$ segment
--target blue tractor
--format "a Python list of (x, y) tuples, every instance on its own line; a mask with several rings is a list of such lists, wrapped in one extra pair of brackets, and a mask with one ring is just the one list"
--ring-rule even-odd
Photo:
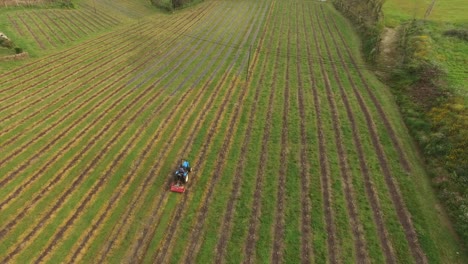
[(186, 191), (184, 186), (188, 181), (188, 176), (192, 169), (190, 165), (189, 161), (183, 159), (181, 163), (175, 172), (174, 175), (174, 182), (171, 186), (171, 191), (176, 192), (182, 193)]

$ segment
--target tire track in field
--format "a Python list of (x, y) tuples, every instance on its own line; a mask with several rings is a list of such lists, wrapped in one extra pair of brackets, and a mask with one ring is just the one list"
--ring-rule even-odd
[[(232, 220), (237, 199), (238, 198), (243, 179), (242, 175), (245, 165), (245, 160), (244, 158), (247, 152), (249, 145), (258, 102), (260, 94), (260, 89), (263, 84), (266, 68), (264, 66), (260, 75), (260, 80), (257, 86), (253, 103), (250, 112), (249, 119), (240, 155), (241, 159), (238, 163), (233, 181), (233, 187), (227, 207), (219, 233), (221, 234), (216, 247), (215, 263), (222, 263), (225, 253), (227, 245), (228, 237), (230, 237), (232, 233)], [(274, 9), (275, 1), (271, 1), (269, 7), (264, 10), (263, 17), (268, 13), (263, 31), (258, 45), (260, 49), (262, 49), (267, 30), (270, 24), (272, 13)], [(252, 68), (249, 72), (258, 66), (259, 52), (255, 52), (252, 62)], [(250, 78), (245, 86), (250, 86)], [(254, 40), (256, 39), (257, 34), (256, 32)], [(263, 18), (259, 20), (264, 22)], [(259, 28), (258, 26), (257, 33)]]
[[(382, 215), (382, 210), (370, 176), (369, 168), (366, 164), (365, 153), (362, 146), (362, 143), (359, 137), (360, 133), (356, 123), (352, 108), (349, 103), (348, 97), (340, 80), (336, 66), (333, 64), (334, 75), (340, 89), (340, 95), (345, 106), (347, 115), (351, 125), (353, 137), (353, 142), (358, 155), (361, 174), (363, 176), (366, 193), (372, 210), (374, 223), (376, 225), (377, 233), (379, 237), (381, 249), (383, 250), (387, 263), (396, 263), (396, 258), (389, 238), (387, 229), (385, 227)], [(340, 58), (341, 65), (344, 65), (348, 79), (352, 85), (353, 90), (357, 91), (348, 69), (335, 40), (327, 23), (328, 32), (334, 43), (337, 52)], [(327, 50), (329, 46), (327, 43)]]
[[(394, 147), (397, 150), (400, 163), (407, 172), (411, 172), (411, 166), (407, 158), (405, 153), (402, 148), (395, 131), (392, 126), (381, 104), (370, 87), (370, 86), (363, 75), (353, 56), (347, 43), (342, 35), (340, 29), (336, 25), (336, 24), (332, 18), (335, 29), (340, 38), (354, 67), (364, 87), (377, 110), (386, 129)], [(324, 12), (322, 5), (321, 7), (322, 12)]]
[[(406, 208), (402, 197), (394, 180), (390, 169), (389, 164), (380, 142), (379, 137), (371, 116), (360, 94), (357, 89), (355, 84), (350, 77), (350, 81), (359, 104), (364, 113), (369, 132), (371, 135), (371, 139), (379, 161), (381, 169), (383, 173), (385, 182), (388, 188), (389, 193), (395, 208), (399, 221), (402, 226), (413, 257), (417, 263), (427, 263), (428, 261), (418, 241), (418, 238), (414, 227), (411, 220), (411, 216)], [(349, 70), (345, 64), (343, 64), (348, 76), (350, 76)], [(342, 36), (334, 23), (336, 31)], [(350, 57), (349, 48), (345, 45), (346, 48)], [(361, 72), (359, 76), (363, 76)], [(343, 60), (342, 56), (339, 57)]]
[[(261, 202), (263, 187), (263, 183), (265, 176), (265, 165), (268, 159), (268, 142), (270, 138), (274, 99), (275, 99), (275, 92), (277, 88), (277, 75), (276, 73), (279, 67), (280, 48), (281, 44), (279, 36), (276, 45), (276, 51), (274, 60), (273, 75), (273, 81), (270, 89), (270, 93), (266, 118), (266, 122), (263, 133), (261, 153), (258, 169), (257, 168), (258, 176), (256, 180), (256, 185), (254, 189), (254, 194), (251, 215), (249, 222), (248, 237), (247, 235), (244, 251), (245, 252), (244, 263), (255, 263), (255, 252), (258, 235), (258, 229), (261, 213), (262, 206)], [(278, 22), (281, 29), (282, 28), (284, 16), (281, 16), (281, 20)]]
[[(135, 121), (142, 111), (155, 101), (162, 91), (158, 92), (142, 106), (122, 127), (108, 142), (102, 149), (101, 151), (74, 181), (71, 185), (60, 197), (51, 209), (41, 219), (38, 224), (30, 231), (7, 257), (2, 261), (8, 262), (23, 249), (28, 242), (32, 239), (45, 223), (53, 216), (54, 212), (61, 208), (61, 207), (67, 198), (82, 182), (84, 178), (97, 164), (111, 147), (127, 129), (130, 124)], [(114, 117), (111, 123), (115, 123), (124, 113), (128, 112), (131, 107), (137, 104), (153, 87), (150, 86), (121, 111), (118, 116)], [(97, 184), (91, 193), (96, 193), (99, 188), (104, 184), (105, 179), (108, 178), (110, 173), (100, 178)], [(111, 124), (107, 124), (98, 136), (107, 132), (110, 128)], [(79, 208), (83, 208), (90, 199), (87, 198), (85, 203), (82, 203)], [(59, 237), (64, 234), (63, 232), (59, 232)], [(66, 225), (67, 226), (72, 223), (69, 220)], [(90, 142), (97, 141), (96, 137)], [(119, 161), (123, 156), (122, 154), (118, 158)], [(66, 229), (62, 228), (61, 231)]]
[[(323, 208), (324, 208), (325, 220), (327, 235), (327, 245), (329, 258), (331, 263), (338, 263), (338, 247), (336, 239), (336, 230), (333, 212), (331, 208), (332, 198), (330, 191), (330, 185), (329, 181), (330, 175), (330, 171), (328, 159), (326, 153), (325, 139), (323, 133), (324, 133), (321, 115), (320, 102), (317, 88), (318, 89), (314, 74), (311, 74), (312, 88), (314, 104), (314, 108), (316, 116), (316, 122), (318, 143), (319, 143), (318, 149), (320, 169), (320, 176), (322, 188)], [(312, 61), (313, 56), (310, 49), (311, 44), (307, 44), (307, 48), (309, 72), (313, 73), (314, 64)], [(306, 39), (309, 40), (311, 39), (308, 31), (306, 29)], [(308, 12), (311, 13), (310, 6)]]
[[(80, 137), (83, 136), (84, 132), (88, 130), (94, 126), (94, 122), (93, 124), (90, 124), (80, 135)], [(54, 179), (53, 183), (56, 183), (61, 177), (59, 176), (64, 174), (62, 173)], [(120, 89), (122, 89), (128, 85), (128, 83), (124, 84), (126, 85), (121, 85)], [(34, 177), (31, 178), (35, 179), (41, 174), (37, 173)], [(72, 142), (67, 145), (68, 147), (74, 144)], [(38, 197), (43, 197), (41, 196), (45, 193), (41, 192), (41, 195)], [(153, 87), (157, 84), (155, 83), (150, 87)], [(49, 184), (49, 186), (44, 190), (48, 190), (50, 186)], [(118, 82), (120, 79), (116, 81), (113, 84)], [(43, 169), (40, 170), (43, 171), (45, 170), (44, 166)], [(53, 159), (55, 160), (58, 156), (58, 155)], [(93, 111), (91, 110), (88, 112), (90, 113)], [(99, 116), (102, 118), (104, 115)], [(82, 152), (80, 156), (84, 154)], [(111, 87), (112, 85), (112, 84), (108, 86)], [(78, 137), (75, 137), (75, 141), (77, 138)], [(2, 233), (3, 232), (0, 232), (0, 236)], [(143, 64), (140, 65), (144, 65), (144, 62)], [(71, 167), (67, 168), (70, 169)], [(135, 90), (135, 89), (136, 88), (132, 89)], [(46, 164), (49, 165), (51, 164)], [(121, 78), (123, 78), (122, 76)], [(62, 150), (61, 152), (63, 152)], [(35, 199), (34, 201), (36, 201)]]
[[(319, 62), (326, 89), (327, 98), (332, 114), (332, 124), (334, 132), (335, 144), (338, 153), (340, 172), (342, 179), (343, 186), (342, 187), (344, 193), (348, 215), (350, 219), (350, 226), (353, 234), (354, 242), (354, 246), (356, 254), (356, 263), (369, 263), (369, 258), (362, 225), (359, 219), (359, 215), (356, 203), (355, 193), (353, 188), (347, 154), (344, 148), (343, 137), (341, 133), (341, 125), (338, 111), (334, 97), (335, 97), (329, 78), (322, 60), (319, 61)], [(318, 28), (320, 32), (321, 38), (324, 42), (327, 59), (332, 59), (332, 57), (324, 32), (317, 13), (317, 9), (315, 9), (316, 18), (318, 23)], [(346, 100), (347, 96), (339, 79), (335, 64), (332, 63), (332, 70), (341, 92), (342, 100)], [(313, 30), (316, 49), (318, 54), (325, 54), (320, 48), (321, 46), (318, 42), (316, 29)], [(348, 115), (353, 114), (348, 112)]]
[[(287, 49), (286, 58), (285, 81), (282, 120), (281, 142), (280, 153), (280, 167), (278, 173), (278, 181), (276, 203), (276, 212), (273, 229), (273, 249), (271, 253), (271, 263), (277, 264), (283, 262), (284, 252), (285, 212), (286, 180), (288, 145), (289, 128), (288, 119), (288, 115), (290, 104), (290, 73), (291, 41), (290, 43), (291, 35), (291, 20), (292, 18), (291, 13), (287, 13), (287, 23), (284, 28), (287, 28), (287, 38), (286, 49)], [(295, 5), (295, 3), (287, 3), (287, 9), (291, 12), (290, 4)]]
[[(312, 241), (312, 233), (310, 225), (312, 221), (311, 216), (311, 211), (312, 203), (309, 194), (311, 190), (310, 181), (311, 176), (310, 173), (311, 164), (310, 164), (306, 146), (309, 144), (307, 138), (306, 126), (307, 119), (305, 110), (306, 108), (304, 100), (305, 95), (301, 71), (301, 53), (298, 51), (302, 51), (301, 43), (300, 39), (304, 39), (305, 33), (303, 33), (303, 37), (301, 38), (299, 27), (299, 13), (296, 15), (297, 63), (296, 62), (298, 84), (297, 97), (299, 109), (300, 123), (300, 138), (301, 146), (300, 150), (301, 178), (301, 223), (301, 263), (305, 264), (312, 263), (313, 257)], [(305, 23), (305, 10), (303, 2), (301, 7), (302, 11), (302, 18), (304, 31), (308, 30)]]

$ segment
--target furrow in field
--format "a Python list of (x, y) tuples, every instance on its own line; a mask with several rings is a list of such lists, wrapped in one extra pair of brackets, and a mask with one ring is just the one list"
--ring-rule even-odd
[[(18, 134), (14, 137), (18, 137), (20, 135)], [(54, 124), (58, 124), (61, 122), (57, 122)], [(62, 120), (66, 117), (62, 117), (62, 119), (60, 120)], [(0, 163), (4, 163), (4, 161), (0, 162)], [(41, 111), (37, 111), (36, 113), (40, 112)], [(27, 144), (24, 146), (29, 145), (29, 143)], [(76, 78), (79, 79), (80, 79), (80, 77)], [(76, 100), (76, 98), (72, 99), (75, 100)], [(19, 151), (18, 149), (17, 152)], [(9, 141), (11, 141), (10, 139)]]
[[(9, 253), (3, 261), (7, 262), (22, 251), (25, 247), (41, 229), (57, 210), (59, 210), (65, 201), (71, 194), (83, 181), (85, 177), (98, 163), (109, 150), (109, 149), (122, 135), (126, 131), (128, 127), (148, 105), (158, 97), (161, 93), (157, 93), (154, 97), (147, 101), (140, 110), (135, 113), (122, 127), (114, 136), (113, 138), (109, 140), (105, 147), (103, 147), (101, 151), (73, 182), (69, 188), (64, 192), (62, 194), (54, 205), (40, 220), (37, 225), (33, 227), (31, 231), (24, 237), (18, 245), (14, 246), (15, 249)], [(152, 90), (152, 87), (149, 87), (139, 95), (120, 112), (118, 116), (114, 117), (111, 122), (106, 125), (95, 138), (93, 141), (96, 141), (99, 136), (109, 131), (112, 123), (116, 123), (122, 115), (130, 110), (132, 106), (137, 105), (139, 101), (143, 99), (148, 92)], [(110, 174), (107, 174), (100, 178), (97, 185), (98, 187), (93, 189), (94, 193), (100, 188), (104, 181)], [(122, 157), (120, 154), (119, 159)], [(87, 202), (82, 204), (86, 205)], [(88, 199), (84, 201), (90, 201)], [(131, 93), (132, 91), (127, 92)]]
[[(20, 35), (21, 36), (26, 36), (25, 31), (24, 33), (21, 27), (20, 27), (15, 19), (11, 19), (13, 18), (9, 15), (7, 15), (7, 17), (10, 22), (16, 30)], [(3, 77), (1, 74), (0, 77)]]
[[(77, 100), (93, 89), (89, 88), (83, 92), (79, 95), (73, 96), (67, 103), (59, 100), (66, 98), (66, 96), (73, 93), (75, 91), (72, 89), (67, 89), (69, 91), (54, 100), (50, 100), (48, 104), (40, 108), (36, 106), (37, 110), (26, 117), (22, 119), (17, 121), (18, 125), (24, 124), (29, 119), (41, 113), (48, 112), (44, 111), (49, 107), (51, 107), (55, 104), (59, 104), (63, 106), (59, 108), (62, 108)], [(58, 88), (65, 87), (69, 85), (78, 80), (82, 82), (81, 86), (85, 85), (92, 81), (99, 76), (100, 72), (96, 71), (98, 69), (102, 70), (105, 65), (112, 63), (111, 65), (116, 63), (114, 62), (115, 58), (113, 57), (120, 57), (116, 54), (102, 57), (107, 57), (110, 59), (104, 64), (95, 66), (79, 76), (75, 76), (74, 81), (68, 81)], [(33, 129), (40, 124), (45, 120), (49, 118), (59, 111), (59, 109), (55, 109), (54, 111), (50, 113), (45, 117), (38, 121), (35, 121), (33, 126), (29, 126), (27, 129), (21, 131), (21, 133), (16, 133), (15, 136), (4, 142), (0, 147), (3, 148), (10, 143), (15, 140), (23, 134), (26, 134), (26, 132)], [(163, 41), (156, 46), (152, 46), (152, 48), (159, 48), (168, 46), (167, 41)], [(18, 127), (13, 125), (9, 125), (9, 128), (3, 131), (0, 135), (7, 133)], [(48, 93), (49, 96), (58, 92), (55, 90)], [(43, 101), (45, 97), (43, 97), (35, 101)], [(94, 65), (98, 61), (94, 61), (89, 64)], [(117, 52), (124, 47), (112, 51)], [(91, 68), (88, 66), (83, 66), (84, 69)], [(137, 78), (138, 76), (133, 79), (129, 81), (129, 83), (133, 80)], [(151, 27), (147, 29), (151, 32)], [(87, 80), (83, 82), (84, 78), (87, 78)], [(94, 73), (94, 77), (92, 74), (89, 73)], [(19, 109), (17, 112), (21, 112)], [(158, 63), (154, 63), (155, 65)], [(147, 44), (144, 45), (148, 46)], [(72, 74), (75, 75), (76, 73)]]
[[(313, 257), (312, 241), (311, 218), (311, 211), (312, 203), (309, 194), (311, 190), (310, 178), (312, 177), (309, 171), (311, 166), (307, 152), (307, 147), (308, 143), (307, 136), (307, 123), (304, 87), (302, 76), (301, 63), (296, 63), (298, 84), (297, 97), (299, 109), (300, 123), (300, 139), (301, 144), (300, 151), (300, 168), (301, 166), (300, 175), (302, 184), (301, 185), (301, 242), (301, 261), (303, 264), (312, 263)], [(299, 40), (305, 38), (305, 33), (299, 31), (299, 13), (296, 16), (296, 24), (297, 54), (297, 62), (301, 61), (301, 52), (303, 48), (300, 44), (303, 43)], [(305, 26), (304, 4), (301, 5), (302, 12), (303, 30), (305, 31), (309, 29)]]
[[(288, 120), (290, 93), (290, 72), (291, 42), (290, 44), (291, 36), (291, 19), (293, 19), (291, 13), (287, 13), (288, 19), (287, 17), (288, 22), (285, 26), (287, 29), (286, 58), (285, 80), (283, 106), (281, 139), (280, 156), (280, 165), (278, 173), (277, 199), (276, 202), (276, 214), (273, 229), (273, 249), (270, 257), (272, 263), (283, 263), (284, 251), (285, 214), (286, 176), (287, 164), (289, 127)], [(289, 11), (292, 8), (288, 7)]]
[[(397, 150), (400, 163), (407, 172), (411, 172), (411, 166), (401, 145), (399, 141), (395, 131), (392, 126), (381, 104), (375, 95), (366, 79), (363, 75), (348, 45), (349, 45), (344, 39), (339, 28), (336, 25), (333, 19), (329, 17), (326, 17), (326, 21), (331, 20), (333, 22), (336, 32), (338, 32), (341, 40), (347, 52), (349, 58), (352, 64), (356, 70), (361, 81), (364, 87), (377, 110), (386, 129), (389, 135), (393, 145), (396, 150)], [(321, 7), (322, 12), (324, 12), (323, 7)]]
[[(232, 221), (237, 199), (239, 195), (243, 179), (242, 174), (245, 167), (245, 160), (244, 158), (248, 150), (253, 126), (256, 114), (257, 104), (259, 100), (260, 93), (260, 89), (263, 85), (264, 76), (265, 76), (266, 67), (263, 67), (260, 76), (260, 80), (257, 86), (254, 99), (250, 110), (249, 119), (243, 143), (241, 149), (240, 159), (234, 175), (233, 186), (224, 217), (221, 225), (220, 234), (216, 248), (215, 263), (223, 263), (228, 240), (232, 233)], [(258, 44), (260, 50), (264, 46), (265, 37), (270, 25), (272, 13), (274, 9), (275, 2), (273, 0), (268, 7), (264, 9), (263, 17), (268, 13), (263, 31)], [(255, 52), (253, 56), (252, 65), (251, 69), (247, 69), (250, 71), (257, 67), (259, 58), (259, 52)], [(250, 87), (250, 78), (246, 86)], [(257, 34), (256, 32), (254, 40), (256, 39)], [(263, 18), (259, 20), (264, 22)]]
[[(361, 109), (364, 114), (373, 145), (377, 155), (384, 178), (386, 184), (392, 201), (395, 207), (398, 218), (404, 230), (406, 238), (410, 246), (411, 254), (412, 252), (414, 258), (417, 263), (427, 263), (427, 259), (418, 241), (418, 238), (414, 227), (411, 221), (411, 216), (405, 206), (403, 199), (393, 178), (390, 167), (382, 146), (374, 123), (368, 109), (364, 102), (362, 97), (351, 78), (350, 77), (350, 82)], [(344, 62), (344, 66), (348, 76), (350, 76), (350, 71)], [(345, 46), (351, 59), (352, 57), (349, 47)], [(338, 29), (334, 23), (336, 32), (340, 32)], [(361, 72), (360, 74), (361, 80), (364, 80)], [(381, 107), (376, 100), (375, 102), (379, 105), (377, 108)], [(341, 34), (339, 36), (344, 40)], [(337, 54), (341, 54), (339, 50)], [(340, 59), (344, 59), (341, 55)], [(344, 41), (343, 44), (347, 44)], [(328, 22), (327, 18), (326, 22)]]
[(39, 13), (35, 11), (33, 11), (32, 14), (33, 14), (35, 18), (34, 19), (39, 21), (40, 22), (36, 23), (39, 27), (39, 23), (41, 23), (47, 27), (48, 31), (46, 34), (52, 36), (53, 36), (59, 40), (61, 42), (60, 43), (64, 44), (66, 42), (61, 38), (60, 34), (61, 35), (56, 29), (51, 28), (50, 24), (56, 25), (56, 24), (49, 20), (46, 20), (45, 18), (49, 19), (48, 18), (48, 16), (46, 15), (48, 12)]
[[(343, 187), (348, 215), (350, 219), (350, 225), (352, 230), (357, 263), (369, 263), (366, 242), (365, 244), (362, 224), (360, 223), (359, 216), (356, 206), (356, 200), (352, 183), (350, 170), (347, 155), (343, 145), (343, 137), (341, 133), (341, 124), (338, 111), (334, 97), (335, 97), (328, 75), (322, 60), (319, 61), (323, 80), (325, 84), (327, 98), (332, 114), (332, 123), (334, 134), (336, 148), (338, 153), (340, 172), (342, 179)], [(316, 15), (318, 27), (320, 34), (313, 30), (317, 53), (327, 55), (329, 59), (333, 59), (321, 25), (317, 16)], [(339, 80), (337, 71), (335, 65), (332, 63), (335, 79), (338, 83), (341, 92), (342, 99), (346, 100), (346, 94), (343, 89), (342, 85)], [(317, 35), (325, 43), (321, 46), (317, 41)], [(322, 46), (325, 46), (325, 51), (323, 50)]]
[[(270, 91), (268, 102), (268, 108), (266, 118), (266, 123), (263, 132), (263, 137), (261, 143), (261, 154), (259, 158), (259, 166), (257, 170), (257, 175), (253, 200), (252, 208), (249, 221), (248, 235), (245, 242), (245, 246), (244, 250), (245, 254), (244, 263), (252, 263), (256, 262), (256, 246), (259, 235), (258, 232), (262, 206), (261, 201), (265, 175), (265, 165), (268, 159), (268, 149), (272, 122), (273, 108), (275, 96), (275, 92), (278, 87), (277, 79), (279, 64), (281, 43), (281, 39), (278, 34), (278, 40), (271, 46), (276, 46), (276, 52), (274, 56), (271, 60), (273, 66), (272, 81), (271, 87), (269, 87)], [(277, 25), (280, 29), (283, 24), (284, 15), (281, 18)], [(266, 63), (263, 67), (267, 67), (268, 63)], [(279, 34), (279, 30), (275, 32)]]
[[(125, 48), (131, 48), (132, 42), (119, 48), (114, 50), (109, 56), (103, 56), (86, 64), (81, 64), (82, 66), (74, 72), (72, 72), (65, 76), (57, 79), (38, 91), (31, 94), (32, 97), (43, 90), (48, 92), (32, 102), (26, 103), (21, 100), (12, 102), (4, 108), (11, 108), (17, 105), (24, 105), (24, 107), (17, 109), (13, 112), (0, 120), (3, 122), (14, 117), (24, 112), (28, 109), (34, 107), (34, 112), (23, 118), (19, 117), (13, 120), (16, 124), (8, 124), (8, 128), (4, 130), (0, 133), (2, 136), (18, 128), (18, 126), (25, 124), (37, 115), (48, 113), (47, 116), (38, 121), (33, 121), (34, 126), (30, 126), (19, 133), (15, 133), (14, 136), (5, 141), (0, 145), (0, 149), (3, 149), (10, 144), (15, 141), (21, 136), (28, 133), (28, 131), (32, 130), (54, 115), (59, 109), (55, 108), (54, 112), (48, 112), (59, 104), (63, 108), (74, 101), (94, 90), (88, 89), (78, 95), (73, 94), (80, 88), (72, 86), (76, 83), (81, 86), (88, 85), (102, 74), (104, 70), (109, 70), (107, 66), (114, 67), (119, 62), (117, 58), (131, 50), (125, 50)], [(36, 105), (46, 101), (48, 103), (44, 105)], [(60, 94), (61, 90), (66, 93)], [(63, 78), (73, 78), (68, 80)], [(67, 115), (72, 114), (67, 112)], [(65, 116), (60, 119), (65, 119)], [(65, 100), (70, 100), (65, 102)]]
[[(77, 12), (71, 12), (69, 21), (77, 28), (79, 28), (83, 31), (85, 35), (89, 35), (90, 34), (89, 32), (95, 33), (97, 30), (94, 25), (81, 16), (81, 12), (79, 11), (75, 11)], [(78, 26), (75, 22), (78, 22), (79, 24)], [(87, 29), (88, 31), (87, 33), (84, 29)]]
[(26, 28), (29, 33), (34, 39), (41, 49), (46, 49), (46, 48), (43, 42), (38, 37), (34, 30), (32, 30), (28, 23), (24, 19), (22, 15), (17, 15), (17, 16), (20, 20), (23, 25), (25, 25)]
[[(69, 35), (69, 32), (65, 31), (63, 27), (58, 23), (57, 23), (55, 19), (50, 16), (50, 13), (53, 13), (51, 12), (44, 12), (45, 17), (58, 29), (59, 29), (61, 35), (63, 35), (70, 41), (76, 40), (73, 38)], [(76, 38), (78, 38), (79, 37), (75, 35)], [(43, 19), (42, 17), (41, 19)], [(51, 31), (52, 33), (52, 30)], [(63, 41), (62, 42), (63, 44)]]
[(24, 14), (26, 15), (29, 21), (32, 21), (32, 23), (35, 27), (37, 33), (38, 30), (44, 39), (45, 38), (50, 45), (55, 48), (57, 47), (56, 43), (52, 40), (53, 39), (49, 36), (52, 35), (52, 32), (46, 32), (44, 31), (44, 27), (40, 26), (36, 19), (38, 18), (34, 16), (31, 16), (31, 12), (25, 12)]
[[(326, 148), (326, 142), (325, 142), (323, 125), (321, 113), (321, 105), (318, 92), (317, 81), (312, 73), (312, 89), (316, 121), (318, 145), (318, 150), (320, 169), (321, 189), (323, 200), (323, 204), (327, 236), (327, 240), (328, 256), (331, 263), (338, 263), (338, 249), (334, 216), (331, 206), (332, 206), (332, 196), (330, 192), (330, 171)], [(313, 73), (314, 63), (312, 60), (313, 56), (310, 47), (314, 45), (308, 43), (307, 48), (309, 72)], [(306, 30), (306, 38), (308, 42), (311, 38), (308, 30)], [(309, 8), (308, 13), (312, 12)]]
[(94, 13), (96, 17), (97, 17), (109, 24), (113, 24), (116, 25), (121, 23), (122, 22), (116, 19), (116, 18), (111, 16), (107, 13), (102, 11), (101, 9), (93, 7), (86, 3), (80, 3), (80, 6), (82, 6), (90, 13)]

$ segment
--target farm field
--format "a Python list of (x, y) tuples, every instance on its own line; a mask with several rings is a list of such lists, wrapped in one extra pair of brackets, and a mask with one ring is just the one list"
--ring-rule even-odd
[[(311, 1), (237, 0), (209, 1), (167, 15), (154, 10), (144, 1), (78, 1), (75, 9), (40, 8), (22, 9), (9, 8), (0, 11), (0, 23), (9, 37), (19, 39), (32, 58), (25, 61), (1, 63), (0, 75), (0, 263), (273, 263), (464, 263), (467, 259), (443, 219), (414, 146), (388, 89), (367, 70), (359, 54), (359, 42), (350, 25), (327, 3)], [(168, 192), (174, 170), (183, 158), (189, 159), (194, 168), (184, 194)]]

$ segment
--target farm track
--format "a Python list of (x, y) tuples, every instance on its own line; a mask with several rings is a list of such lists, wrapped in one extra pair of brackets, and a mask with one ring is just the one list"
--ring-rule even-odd
[[(94, 124), (92, 122), (85, 130), (85, 131), (91, 128)], [(12, 221), (14, 222), (10, 222), (10, 224), (7, 226), (10, 228), (12, 227), (11, 223), (16, 223), (18, 221)], [(72, 166), (73, 162), (69, 164), (69, 165), (65, 171), (66, 171)], [(81, 152), (77, 157), (84, 155), (84, 152)], [(51, 186), (49, 185), (43, 190), (48, 190)], [(58, 178), (54, 179), (53, 183), (55, 183), (59, 180), (57, 179)], [(44, 193), (42, 191), (41, 194), (37, 197), (42, 197)], [(127, 86), (125, 85), (123, 85), (119, 88), (122, 89)], [(19, 214), (19, 216), (23, 215), (24, 217), (24, 210), (23, 212)], [(88, 146), (85, 150), (89, 149), (90, 147), (89, 143)], [(37, 202), (37, 198), (32, 201)], [(102, 118), (104, 115), (103, 113), (100, 117)], [(126, 93), (128, 94), (132, 92), (130, 91)], [(79, 158), (74, 158), (74, 160), (77, 160)], [(116, 82), (117, 84), (118, 80), (114, 82), (115, 84)], [(2, 233), (1, 231), (2, 235), (5, 230), (4, 228), (3, 232)], [(58, 174), (60, 175), (64, 174), (62, 173)], [(90, 110), (90, 114), (92, 111), (93, 110)], [(115, 122), (117, 119), (114, 120), (114, 121)], [(17, 219), (18, 218), (14, 219), (17, 220)], [(152, 87), (148, 88), (149, 89)], [(70, 143), (69, 145), (71, 145)], [(59, 175), (58, 177), (60, 177)], [(27, 208), (29, 208), (28, 206)], [(115, 103), (114, 104), (115, 106)]]
[[(342, 178), (343, 190), (345, 197), (348, 214), (350, 218), (350, 225), (352, 230), (357, 263), (369, 263), (367, 251), (367, 247), (364, 241), (363, 228), (358, 216), (356, 205), (356, 200), (353, 189), (347, 155), (343, 144), (343, 137), (341, 133), (341, 126), (337, 106), (334, 97), (335, 97), (329, 77), (322, 60), (320, 60), (319, 63), (325, 86), (328, 103), (331, 110), (332, 118), (332, 124), (334, 133), (335, 145), (338, 153), (340, 172)], [(325, 39), (324, 33), (320, 23), (318, 23), (318, 28), (320, 32), (320, 37), (315, 28), (312, 30), (318, 54), (325, 54), (320, 50), (321, 45), (318, 43), (318, 39)], [(332, 64), (334, 76), (340, 89), (342, 99), (346, 101), (346, 94), (338, 78), (338, 74), (335, 66)], [(329, 60), (331, 60), (332, 56), (327, 43), (323, 43)], [(316, 21), (320, 21), (318, 16)], [(352, 113), (348, 113), (350, 116)]]
[[(362, 97), (359, 93), (354, 82), (350, 79), (353, 90), (356, 94), (357, 100), (365, 116), (375, 151), (377, 154), (379, 161), (386, 185), (387, 185), (390, 196), (395, 207), (398, 218), (404, 230), (406, 238), (413, 256), (416, 263), (427, 263), (428, 261), (419, 243), (415, 229), (411, 221), (411, 216), (405, 206), (403, 199), (393, 178), (390, 167), (382, 146), (381, 145), (375, 126), (369, 113), (363, 101)], [(379, 103), (373, 100), (377, 109), (382, 109)], [(352, 58), (348, 45), (343, 45), (345, 46), (349, 56)], [(364, 80), (362, 73), (358, 70), (359, 75), (364, 82)], [(343, 64), (347, 72), (349, 77), (349, 71), (346, 66), (346, 64)], [(368, 84), (366, 83), (367, 92), (370, 92)], [(395, 145), (395, 141), (391, 140), (394, 144), (395, 149), (399, 149)], [(336, 27), (336, 23), (335, 26), (336, 32), (340, 32)], [(331, 35), (330, 27), (328, 27), (329, 33)], [(384, 121), (386, 128), (388, 123)], [(382, 115), (383, 111), (378, 110)], [(341, 33), (340, 36), (342, 40), (343, 40)], [(322, 8), (322, 14), (324, 15), (323, 10)]]

